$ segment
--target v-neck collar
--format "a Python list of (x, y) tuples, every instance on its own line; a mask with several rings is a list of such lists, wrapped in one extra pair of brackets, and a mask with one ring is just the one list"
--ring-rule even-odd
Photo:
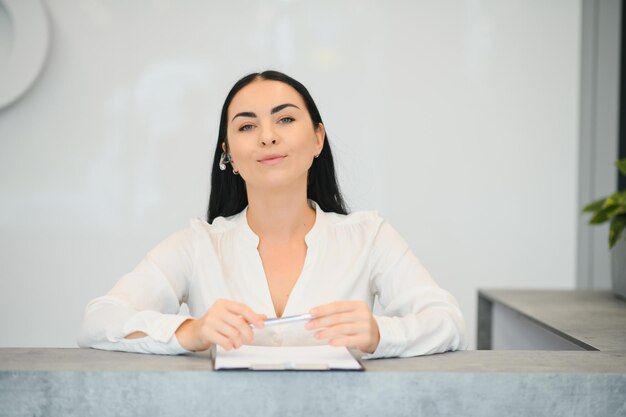
[[(312, 200), (308, 200), (310, 206), (315, 208), (316, 212), (315, 222), (312, 228), (305, 236), (305, 241), (307, 246), (307, 250), (302, 270), (288, 297), (282, 316), (305, 313), (298, 311), (291, 311), (294, 304), (298, 305), (298, 300), (302, 299), (307, 283), (311, 279), (309, 271), (312, 263), (315, 263), (317, 256), (319, 240), (326, 221), (325, 212), (321, 209), (317, 203)], [(274, 305), (260, 255), (258, 252), (259, 238), (252, 230), (249, 226), (246, 215), (247, 211), (247, 206), (243, 211), (239, 213), (236, 222), (238, 231), (246, 247), (257, 264), (254, 268), (258, 270), (257, 279), (262, 280), (261, 286), (265, 294), (266, 304), (265, 309), (275, 315)]]
[[(314, 200), (309, 199), (308, 201), (310, 208), (315, 208), (316, 214), (315, 221), (312, 228), (305, 236), (305, 241), (309, 250), (317, 243), (320, 234), (325, 224), (325, 213)], [(260, 239), (259, 238), (250, 227), (247, 218), (247, 214), (248, 206), (246, 206), (237, 216), (236, 222), (238, 230), (244, 238), (243, 241), (255, 247), (253, 248), (258, 248)]]

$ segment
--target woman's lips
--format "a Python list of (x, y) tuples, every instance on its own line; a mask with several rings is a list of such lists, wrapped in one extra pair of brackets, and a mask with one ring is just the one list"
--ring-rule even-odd
[(275, 165), (281, 162), (286, 156), (275, 156), (277, 157), (272, 157), (258, 161), (261, 163), (265, 165)]

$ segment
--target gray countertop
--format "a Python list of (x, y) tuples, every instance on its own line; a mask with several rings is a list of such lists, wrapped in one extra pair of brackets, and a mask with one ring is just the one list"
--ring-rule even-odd
[(514, 416), (589, 417), (626, 416), (626, 356), (620, 352), (464, 351), (412, 358), (365, 361), (366, 372), (335, 371), (327, 372), (302, 371), (286, 372), (212, 371), (210, 359), (205, 353), (175, 357), (79, 349), (24, 349), (0, 348), (0, 416), (133, 416), (148, 415), (152, 417), (181, 415), (276, 416), (334, 416), (348, 417), (379, 416), (443, 416), (510, 417)]
[(363, 361), (366, 372), (335, 371), (327, 372), (303, 371), (289, 372), (213, 371), (210, 354), (203, 353), (180, 356), (164, 356), (101, 351), (90, 349), (27, 348), (0, 348), (0, 416), (127, 416), (148, 415), (152, 417), (180, 415), (277, 416), (339, 416), (343, 417), (384, 416), (478, 416), (482, 417), (543, 416), (591, 417), (626, 416), (626, 392), (625, 305), (607, 292), (558, 291), (481, 290), (478, 301), (483, 304), (483, 324), (488, 323), (489, 305), (494, 302), (502, 303), (546, 327), (588, 346), (592, 351), (498, 351), (484, 350), (452, 352), (427, 356)]
[[(626, 374), (626, 351), (603, 352), (561, 351), (462, 351), (418, 357), (369, 360), (362, 361), (367, 372), (374, 372), (476, 373), (593, 373)], [(56, 371), (87, 372), (112, 371), (160, 372), (186, 372), (191, 371), (220, 374), (233, 371), (213, 371), (210, 356), (206, 353), (193, 354), (181, 356), (169, 356), (100, 351), (92, 349), (54, 348), (1, 348), (0, 353), (0, 372), (16, 372), (31, 371), (52, 372)]]
[(626, 351), (626, 301), (616, 298), (610, 291), (582, 290), (518, 290), (480, 289), (479, 296), (506, 306), (525, 316), (558, 335), (589, 350), (610, 351)]

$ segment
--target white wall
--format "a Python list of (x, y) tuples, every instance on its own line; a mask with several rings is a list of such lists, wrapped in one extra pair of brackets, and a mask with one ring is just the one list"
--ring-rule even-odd
[[(581, 6), (581, 45), (580, 134), (578, 170), (579, 186), (578, 198), (580, 207), (611, 194), (617, 190), (617, 172), (614, 163), (619, 157), (621, 45), (622, 32), (622, 0), (583, 0)], [(577, 263), (577, 287), (585, 289), (611, 289), (611, 256), (608, 246), (609, 224), (591, 227), (588, 223), (590, 215), (579, 216)]]
[(147, 0), (85, 1), (47, 0), (53, 35), (49, 61), (40, 79), (25, 97), (0, 113), (0, 346), (72, 346), (87, 300), (104, 293), (153, 246), (171, 232), (186, 226), (189, 218), (204, 215), (208, 198), (209, 171), (221, 104), (233, 82), (250, 71), (275, 68), (294, 76), (308, 87), (320, 108), (337, 158), (340, 181), (352, 209), (377, 209), (401, 232), (441, 286), (451, 291), (460, 301), (474, 339), (477, 287), (574, 288), (575, 276), (580, 3), (568, 0), (366, 1), (248, 1), (226, 2)]

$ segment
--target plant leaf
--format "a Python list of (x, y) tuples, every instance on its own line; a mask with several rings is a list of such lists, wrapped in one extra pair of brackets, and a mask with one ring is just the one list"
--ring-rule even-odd
[(622, 175), (626, 176), (626, 158), (624, 158), (624, 159), (616, 161), (615, 164), (615, 166), (619, 169), (622, 174)]
[(621, 206), (617, 204), (613, 204), (603, 208), (595, 213), (593, 217), (589, 220), (589, 224), (601, 224), (614, 217), (617, 212), (621, 209)]
[(614, 217), (611, 223), (609, 231), (609, 246), (610, 250), (615, 244), (620, 237), (623, 231), (626, 226), (626, 216), (618, 216)]
[(585, 212), (595, 212), (601, 209), (605, 202), (606, 198), (602, 198), (600, 199), (595, 201), (591, 203), (584, 207), (582, 211)]
[(616, 192), (611, 195), (607, 197), (606, 198), (603, 207), (607, 207), (613, 205), (624, 205), (625, 201), (626, 194), (622, 192)]

